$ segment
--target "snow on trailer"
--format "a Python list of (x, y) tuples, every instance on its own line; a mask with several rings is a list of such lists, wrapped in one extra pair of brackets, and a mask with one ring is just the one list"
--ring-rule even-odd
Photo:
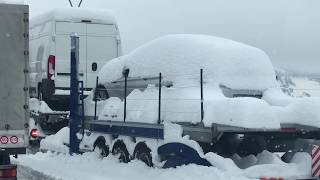
[[(247, 158), (251, 154), (257, 155), (264, 150), (275, 152), (286, 152), (282, 159), (278, 158), (277, 163), (293, 162), (280, 172), (287, 172), (281, 177), (290, 177), (295, 171), (287, 167), (296, 167), (298, 151), (306, 151), (304, 158), (307, 170), (297, 176), (311, 176), (310, 145), (317, 143), (319, 113), (313, 110), (318, 108), (319, 103), (318, 99), (292, 99), (282, 94), (276, 82), (273, 68), (267, 55), (261, 50), (226, 39), (199, 35), (170, 35), (151, 42), (125, 56), (113, 60), (106, 64), (100, 74), (96, 89), (86, 100), (85, 107), (86, 115), (81, 127), (87, 128), (77, 135), (81, 139), (80, 148), (84, 151), (96, 151), (103, 156), (107, 156), (111, 152), (119, 157), (120, 161), (127, 162), (133, 159), (138, 159), (150, 166), (165, 167), (176, 167), (185, 164), (195, 164), (207, 166), (214, 166), (221, 169), (227, 168), (223, 165), (229, 161), (211, 152), (214, 152), (226, 157), (239, 156)], [(256, 166), (257, 162), (241, 166), (239, 158), (235, 158), (234, 162), (238, 161), (237, 168), (242, 167), (248, 171), (248, 167), (262, 168), (255, 178), (277, 176), (278, 174), (263, 174), (262, 169), (269, 168), (276, 169), (280, 166), (273, 166), (274, 162), (263, 161), (270, 166)], [(304, 120), (295, 119), (290, 121), (288, 112), (294, 112), (302, 105), (306, 113), (297, 114)], [(44, 141), (40, 144), (45, 148), (51, 146), (49, 141)], [(297, 138), (311, 139), (307, 141), (302, 140), (297, 144)], [(58, 146), (66, 146), (60, 142)]]

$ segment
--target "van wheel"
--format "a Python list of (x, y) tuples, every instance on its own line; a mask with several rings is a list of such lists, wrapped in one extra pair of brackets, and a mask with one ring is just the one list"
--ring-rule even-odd
[(120, 162), (127, 163), (130, 161), (130, 157), (127, 149), (125, 145), (122, 141), (117, 141), (114, 145), (112, 150), (112, 154), (118, 156)]

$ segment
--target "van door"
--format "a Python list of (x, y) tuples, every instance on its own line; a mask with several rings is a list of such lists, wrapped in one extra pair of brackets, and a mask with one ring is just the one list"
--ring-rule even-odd
[(91, 88), (95, 87), (96, 82), (96, 78), (98, 73), (105, 63), (114, 58), (118, 56), (117, 34), (117, 30), (115, 25), (96, 24), (87, 24), (87, 61), (86, 70), (87, 74), (86, 87)]
[(55, 63), (55, 87), (58, 89), (70, 89), (70, 60), (71, 56), (70, 53), (71, 49), (71, 45), (70, 34), (74, 32), (79, 36), (79, 80), (83, 80), (85, 85), (86, 81), (85, 73), (86, 69), (86, 50), (87, 46), (86, 39), (86, 24), (84, 23), (57, 22), (56, 22), (55, 50), (56, 54), (55, 53), (56, 58)]

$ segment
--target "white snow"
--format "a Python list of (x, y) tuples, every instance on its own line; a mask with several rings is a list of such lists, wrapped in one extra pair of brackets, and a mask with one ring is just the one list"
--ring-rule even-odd
[(55, 21), (81, 22), (83, 20), (89, 20), (93, 23), (113, 24), (116, 25), (116, 21), (114, 16), (108, 11), (104, 9), (99, 9), (79, 8), (75, 7), (71, 8), (57, 8), (42, 14), (35, 17), (31, 18), (30, 25), (30, 27), (32, 27), (45, 23), (45, 22), (54, 20)]
[[(130, 69), (129, 77), (155, 77), (161, 72), (166, 80), (171, 80), (177, 83), (183, 81), (184, 83), (192, 81), (198, 82), (200, 69), (204, 68), (204, 80), (227, 86), (236, 89), (255, 89), (262, 90), (276, 86), (275, 72), (271, 63), (267, 55), (261, 50), (241, 43), (226, 39), (217, 37), (202, 35), (193, 35), (184, 34), (180, 35), (168, 35), (152, 41), (138, 48), (126, 56), (114, 60), (108, 63), (100, 72), (100, 82), (104, 83), (116, 80), (121, 77), (121, 73), (124, 67)], [(114, 62), (119, 60), (119, 63)], [(188, 77), (185, 75), (191, 75)]]
[[(173, 81), (173, 86), (169, 88), (162, 87), (161, 120), (168, 122), (187, 122), (196, 123), (200, 122), (200, 68), (204, 68), (204, 124), (209, 127), (213, 123), (249, 128), (274, 129), (279, 129), (281, 123), (311, 124), (320, 128), (319, 119), (320, 115), (319, 108), (320, 99), (309, 99), (297, 100), (284, 94), (277, 83), (274, 70), (268, 57), (264, 52), (256, 48), (252, 47), (226, 39), (202, 35), (168, 35), (150, 42), (144, 45), (127, 55), (110, 61), (102, 69), (99, 74), (100, 83), (106, 84), (107, 88), (109, 83), (121, 78), (123, 69), (130, 68), (129, 77), (157, 77), (160, 71), (164, 77), (163, 81)], [(145, 90), (134, 89), (127, 97), (127, 121), (156, 123), (158, 115), (158, 88), (150, 84)], [(117, 96), (100, 103), (98, 114), (100, 120), (123, 120), (123, 103)], [(222, 92), (221, 85), (226, 86), (234, 90), (258, 90), (263, 95), (262, 99), (249, 97), (227, 98)], [(306, 112), (298, 111), (302, 107)], [(86, 108), (92, 109), (91, 105)]]
[(210, 180), (213, 178), (216, 180), (245, 180), (248, 178), (237, 176), (223, 172), (216, 168), (193, 165), (184, 166), (173, 169), (167, 169), (151, 168), (138, 161), (134, 161), (127, 164), (119, 163), (115, 157), (109, 156), (101, 160), (95, 153), (86, 153), (82, 155), (71, 156), (62, 154), (44, 153), (38, 153), (34, 155), (20, 156), (15, 162), (32, 168), (38, 171), (44, 172), (46, 174), (55, 178), (65, 180), (99, 180), (103, 179), (122, 180), (151, 180), (149, 179), (158, 180), (178, 179), (189, 180), (199, 179), (204, 180)]
[(279, 159), (275, 161), (269, 159), (276, 158), (272, 153), (264, 152), (258, 156), (261, 159), (265, 159), (263, 164), (257, 164), (245, 169), (239, 169), (231, 159), (224, 158), (213, 153), (206, 154), (206, 159), (215, 166), (210, 167), (200, 166), (192, 164), (170, 169), (152, 168), (148, 167), (140, 161), (134, 160), (127, 164), (119, 163), (117, 158), (111, 155), (105, 158), (101, 159), (95, 152), (85, 153), (81, 155), (75, 155), (71, 156), (67, 154), (60, 154), (48, 152), (44, 153), (38, 153), (31, 155), (22, 155), (17, 158), (19, 159), (12, 159), (14, 163), (20, 164), (31, 168), (58, 179), (68, 180), (75, 179), (79, 180), (96, 179), (113, 179), (122, 180), (133, 179), (146, 180), (151, 178), (156, 180), (177, 179), (191, 180), (195, 179), (208, 180), (213, 178), (218, 180), (233, 179), (256, 179), (262, 177), (280, 177), (284, 178), (303, 177), (310, 177), (311, 159), (310, 155), (303, 153), (297, 153), (293, 158), (292, 162), (288, 164), (281, 162), (277, 162), (281, 160)]
[(69, 144), (69, 136), (70, 132), (69, 127), (65, 127), (56, 133), (56, 134), (48, 136), (40, 142), (40, 149), (47, 150), (56, 151), (54, 152), (68, 153), (69, 151), (69, 147), (65, 145), (68, 144)]
[(29, 102), (30, 111), (33, 111), (35, 113), (41, 112), (42, 113), (51, 113), (54, 111), (46, 104), (47, 103), (43, 101), (39, 101), (39, 100), (35, 98), (31, 98), (30, 97)]
[(24, 0), (0, 0), (0, 4), (15, 4), (24, 5), (25, 4)]

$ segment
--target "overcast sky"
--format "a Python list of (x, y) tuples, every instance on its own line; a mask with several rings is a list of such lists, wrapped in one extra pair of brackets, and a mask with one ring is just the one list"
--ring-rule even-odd
[[(83, 0), (82, 8), (104, 8), (113, 11), (118, 21), (123, 44), (124, 53), (127, 53), (144, 43), (155, 38), (166, 34), (179, 33), (206, 34), (228, 38), (255, 46), (267, 52), (275, 66), (292, 71), (305, 74), (320, 74), (320, 0), (213, 0)], [(26, 3), (30, 5), (30, 14), (32, 16), (56, 7), (69, 7), (68, 0), (25, 0)]]

